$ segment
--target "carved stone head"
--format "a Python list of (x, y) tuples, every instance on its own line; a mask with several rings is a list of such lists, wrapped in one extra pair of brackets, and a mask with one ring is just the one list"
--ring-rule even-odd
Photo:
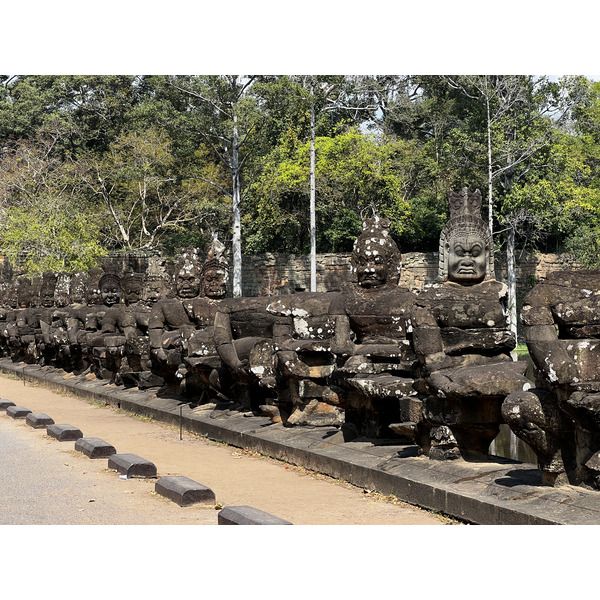
[(87, 283), (87, 290), (86, 297), (88, 305), (98, 305), (102, 304), (102, 299), (100, 287), (100, 280), (103, 274), (103, 270), (99, 267), (94, 267), (89, 270), (89, 275)]
[(145, 286), (143, 298), (144, 302), (150, 306), (154, 304), (159, 300), (168, 296), (170, 279), (168, 273), (158, 257), (150, 257), (148, 266), (145, 277)]
[(450, 218), (440, 234), (439, 257), (439, 278), (463, 285), (471, 285), (494, 277), (493, 243), (489, 228), (480, 216), (481, 206), (481, 195), (478, 189), (471, 194), (467, 188), (463, 188), (459, 195), (453, 192), (449, 195), (450, 211)]
[(70, 294), (71, 280), (71, 275), (67, 272), (58, 274), (55, 288), (54, 299), (55, 306), (60, 307), (68, 306), (71, 302)]
[(224, 259), (225, 247), (218, 239), (214, 238), (208, 247), (207, 252), (207, 258), (202, 269), (202, 295), (209, 298), (218, 299), (222, 298), (226, 295), (229, 276), (229, 266), (226, 260)]
[(41, 307), (49, 308), (54, 306), (54, 297), (57, 279), (57, 275), (53, 272), (44, 272), (42, 276), (42, 284), (40, 294)]
[(16, 284), (17, 297), (18, 301), (18, 306), (21, 308), (30, 307), (32, 304), (32, 299), (33, 293), (31, 281), (26, 277), (18, 277)]
[(107, 272), (99, 279), (99, 286), (102, 302), (106, 306), (110, 307), (119, 303), (121, 298), (121, 280), (115, 273)]
[(88, 276), (84, 271), (79, 271), (72, 274), (71, 281), (70, 292), (71, 302), (74, 304), (83, 304), (86, 300), (86, 291), (88, 280)]
[(188, 248), (183, 251), (180, 259), (177, 264), (175, 280), (177, 297), (183, 299), (188, 299), (197, 297), (200, 293), (201, 281), (201, 270), (196, 249), (192, 248)]
[(140, 273), (127, 273), (121, 280), (123, 299), (126, 305), (132, 305), (142, 300), (144, 293), (144, 276)]
[(367, 289), (371, 289), (383, 286), (387, 283), (398, 284), (401, 270), (401, 255), (397, 246), (389, 234), (390, 220), (375, 216), (363, 222), (363, 231), (356, 240), (351, 258), (352, 270), (360, 287)]

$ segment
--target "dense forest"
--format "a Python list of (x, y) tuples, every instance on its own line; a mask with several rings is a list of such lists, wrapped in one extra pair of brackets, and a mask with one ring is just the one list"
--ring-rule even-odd
[(202, 246), (215, 234), (232, 249), (234, 268), (243, 253), (281, 252), (285, 253), (348, 252), (361, 228), (361, 218), (376, 212), (391, 219), (393, 234), (402, 251), (436, 251), (439, 233), (447, 218), (447, 192), (467, 186), (480, 189), (498, 252), (507, 252), (510, 264), (520, 249), (570, 252), (585, 266), (599, 266), (600, 212), (600, 85), (583, 77), (501, 76), (56, 76), (0, 76), (0, 249), (8, 258), (26, 257), (26, 270), (32, 275), (47, 270), (72, 270), (91, 267), (107, 250), (151, 248), (170, 256), (186, 245)]

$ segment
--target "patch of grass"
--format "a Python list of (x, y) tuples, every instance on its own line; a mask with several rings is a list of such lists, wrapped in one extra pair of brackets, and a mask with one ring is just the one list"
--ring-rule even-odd
[(519, 344), (518, 344), (515, 350), (516, 353), (519, 358), (528, 356), (529, 352), (526, 344), (522, 343), (521, 343)]

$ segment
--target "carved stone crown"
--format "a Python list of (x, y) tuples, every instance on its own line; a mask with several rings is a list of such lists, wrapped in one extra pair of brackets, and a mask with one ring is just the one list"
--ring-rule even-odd
[(459, 194), (453, 191), (449, 193), (450, 219), (452, 219), (462, 215), (472, 215), (480, 219), (482, 200), (480, 191), (478, 189), (470, 193), (468, 188), (464, 187)]

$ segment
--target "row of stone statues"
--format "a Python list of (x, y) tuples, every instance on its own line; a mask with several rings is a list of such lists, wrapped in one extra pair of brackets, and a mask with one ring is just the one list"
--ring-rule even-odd
[(159, 259), (151, 260), (146, 272), (118, 275), (100, 270), (68, 275), (46, 274), (36, 281), (21, 278), (3, 291), (0, 334), (1, 351), (15, 360), (54, 366), (76, 374), (90, 374), (113, 383), (142, 388), (159, 387), (183, 393), (196, 402), (227, 408), (263, 414), (285, 425), (342, 425), (347, 435), (408, 438), (429, 459), (486, 459), (489, 447), (504, 421), (537, 452), (545, 483), (554, 485), (568, 482), (600, 488), (600, 382), (594, 353), (600, 329), (597, 307), (600, 290), (600, 275), (586, 272), (537, 286), (529, 295), (522, 313), (526, 336), (537, 371), (537, 388), (525, 376), (526, 364), (510, 358), (517, 341), (508, 324), (507, 287), (494, 279), (493, 245), (489, 229), (481, 217), (481, 194), (467, 189), (450, 194), (450, 218), (440, 237), (440, 281), (418, 295), (398, 285), (401, 267), (400, 252), (389, 234), (389, 221), (376, 216), (366, 221), (352, 253), (353, 283), (344, 291), (273, 297), (225, 298), (229, 269), (222, 244), (214, 239), (202, 265), (194, 248), (181, 253), (173, 284)]

